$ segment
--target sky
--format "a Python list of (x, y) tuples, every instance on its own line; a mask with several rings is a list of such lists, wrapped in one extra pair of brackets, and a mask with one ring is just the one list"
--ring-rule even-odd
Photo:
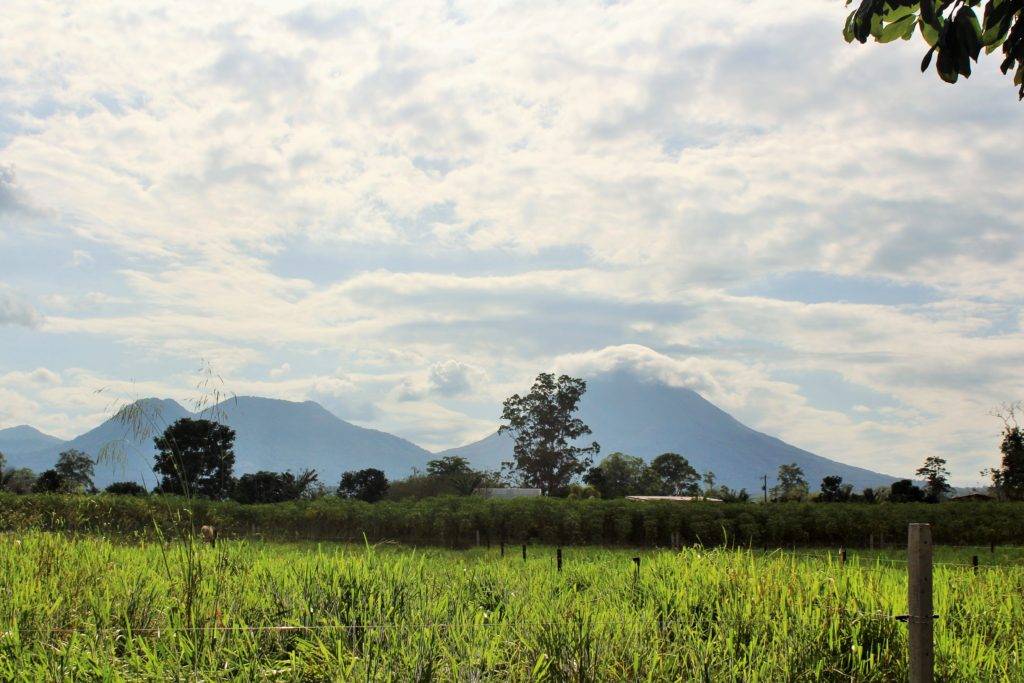
[(211, 390), (318, 402), (349, 421), (393, 432), (431, 449), (460, 445), (489, 433), (498, 422), (501, 401), (544, 370), (591, 373), (618, 367), (693, 389), (749, 425), (821, 455), (893, 474), (910, 475), (928, 454), (946, 457), (956, 483), (971, 483), (998, 460), (999, 404), (1024, 398), (1024, 272), (1022, 106), (994, 56), (980, 61), (971, 80), (952, 86), (919, 71), (923, 42), (847, 45), (840, 34), (847, 9), (840, 0), (676, 2), (391, 2), (376, 4), (281, 2), (86, 3), (7, 0), (0, 28), (0, 409), (0, 428), (26, 423), (65, 439), (98, 424), (118, 401), (153, 395), (186, 401)]

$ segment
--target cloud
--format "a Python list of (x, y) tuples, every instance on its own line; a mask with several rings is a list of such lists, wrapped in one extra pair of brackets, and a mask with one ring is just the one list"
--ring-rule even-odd
[(42, 321), (42, 317), (33, 306), (26, 302), (22, 296), (9, 286), (0, 283), (0, 325), (14, 325), (32, 328), (39, 326)]
[[(31, 327), (16, 349), (0, 334), (0, 355), (22, 373), (44, 365), (61, 374), (61, 386), (32, 385), (18, 404), (63, 429), (98, 413), (86, 379), (70, 374), (72, 362), (92, 378), (147, 377), (153, 390), (187, 392), (194, 361), (209, 357), (236, 387), (283, 397), (318, 399), (373, 425), (449, 445), (494, 422), (500, 400), (557, 363), (593, 372), (617, 369), (696, 389), (752, 425), (869, 466), (907, 468), (926, 453), (945, 452), (957, 471), (972, 474), (994, 458), (989, 407), (1014, 397), (1023, 381), (1024, 234), (1018, 229), (1024, 166), (1005, 136), (1019, 122), (1019, 105), (991, 58), (955, 88), (918, 73), (920, 43), (848, 47), (838, 35), (845, 11), (841, 4), (802, 0), (775, 8), (734, 0), (704, 5), (656, 2), (451, 7), (445, 0), (358, 6), (303, 2), (278, 11), (247, 1), (195, 13), (99, 8), (49, 12), (26, 0), (12, 0), (1, 37), (18, 64), (2, 61), (6, 92), (0, 103), (0, 273), (0, 323)], [(847, 411), (822, 398), (834, 386), (857, 396)], [(450, 412), (432, 423), (437, 400)], [(46, 216), (29, 207), (44, 196)]]
[(347, 35), (357, 28), (363, 26), (366, 22), (365, 13), (357, 7), (337, 8), (318, 3), (312, 3), (297, 10), (290, 12), (283, 17), (284, 23), (293, 31), (302, 36), (322, 40), (336, 39)]
[(456, 396), (469, 392), (475, 383), (485, 377), (485, 373), (482, 369), (453, 359), (436, 363), (430, 367), (427, 380), (430, 391), (441, 396)]
[(32, 211), (23, 192), (18, 185), (16, 175), (13, 166), (0, 165), (0, 216), (5, 214), (28, 213)]
[(556, 365), (564, 372), (586, 376), (625, 371), (644, 379), (678, 387), (688, 388), (711, 397), (717, 397), (724, 394), (722, 387), (708, 367), (709, 361), (695, 358), (676, 359), (642, 345), (629, 344), (609, 347), (598, 350), (564, 355), (555, 360)]

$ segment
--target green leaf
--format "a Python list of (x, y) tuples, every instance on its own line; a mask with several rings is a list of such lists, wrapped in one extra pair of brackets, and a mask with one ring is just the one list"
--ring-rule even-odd
[(856, 10), (848, 15), (843, 31), (843, 36), (846, 42), (851, 43), (855, 40), (854, 25), (854, 21), (856, 14)]
[(920, 19), (919, 22), (922, 35), (926, 42), (933, 47), (937, 45), (939, 36), (938, 31), (922, 19)]
[(907, 5), (893, 8), (883, 14), (883, 20), (887, 23), (891, 23), (899, 20), (907, 16), (916, 15), (917, 5)]
[(908, 26), (912, 31), (916, 18), (914, 15), (904, 15), (903, 17), (885, 26), (877, 37), (877, 41), (881, 43), (887, 43), (905, 36)]

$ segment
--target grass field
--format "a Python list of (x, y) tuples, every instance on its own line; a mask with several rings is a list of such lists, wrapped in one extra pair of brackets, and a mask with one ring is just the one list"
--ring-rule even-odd
[[(562, 573), (556, 571), (553, 547), (531, 547), (524, 563), (518, 546), (464, 551), (352, 545), (268, 544), (230, 540), (213, 548), (181, 542), (128, 545), (97, 538), (70, 539), (56, 534), (30, 532), (0, 536), (0, 680), (521, 680), (892, 681), (906, 677), (906, 626), (892, 617), (906, 612), (906, 571), (898, 552), (852, 554), (844, 568), (824, 551), (800, 551), (796, 554), (689, 548), (679, 552), (566, 548)], [(1024, 552), (1001, 547), (993, 557), (987, 549), (937, 549), (935, 560), (936, 658), (940, 681), (1024, 681)], [(972, 554), (980, 555), (983, 566), (977, 574), (968, 567)], [(642, 557), (638, 571), (631, 558)]]

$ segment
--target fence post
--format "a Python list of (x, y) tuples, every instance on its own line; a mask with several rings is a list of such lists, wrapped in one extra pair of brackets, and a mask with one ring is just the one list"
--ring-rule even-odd
[(912, 523), (908, 529), (908, 613), (910, 668), (909, 677), (910, 683), (932, 683), (934, 679), (934, 668), (932, 572), (932, 542), (930, 524)]
[(975, 575), (976, 574), (978, 573), (979, 565), (979, 558), (977, 555), (973, 555), (972, 558), (972, 564)]
[(500, 556), (504, 558), (505, 552), (505, 542), (501, 540), (500, 547)]
[(556, 551), (556, 555), (557, 571), (560, 572), (562, 571), (562, 550), (559, 546)]
[(526, 561), (527, 557), (527, 548), (526, 544), (522, 544), (522, 557), (523, 561)]
[(839, 549), (839, 561), (841, 566), (845, 566), (847, 557), (847, 552), (844, 546)]
[(635, 580), (639, 579), (640, 569), (640, 557), (633, 557), (632, 560), (635, 566)]

